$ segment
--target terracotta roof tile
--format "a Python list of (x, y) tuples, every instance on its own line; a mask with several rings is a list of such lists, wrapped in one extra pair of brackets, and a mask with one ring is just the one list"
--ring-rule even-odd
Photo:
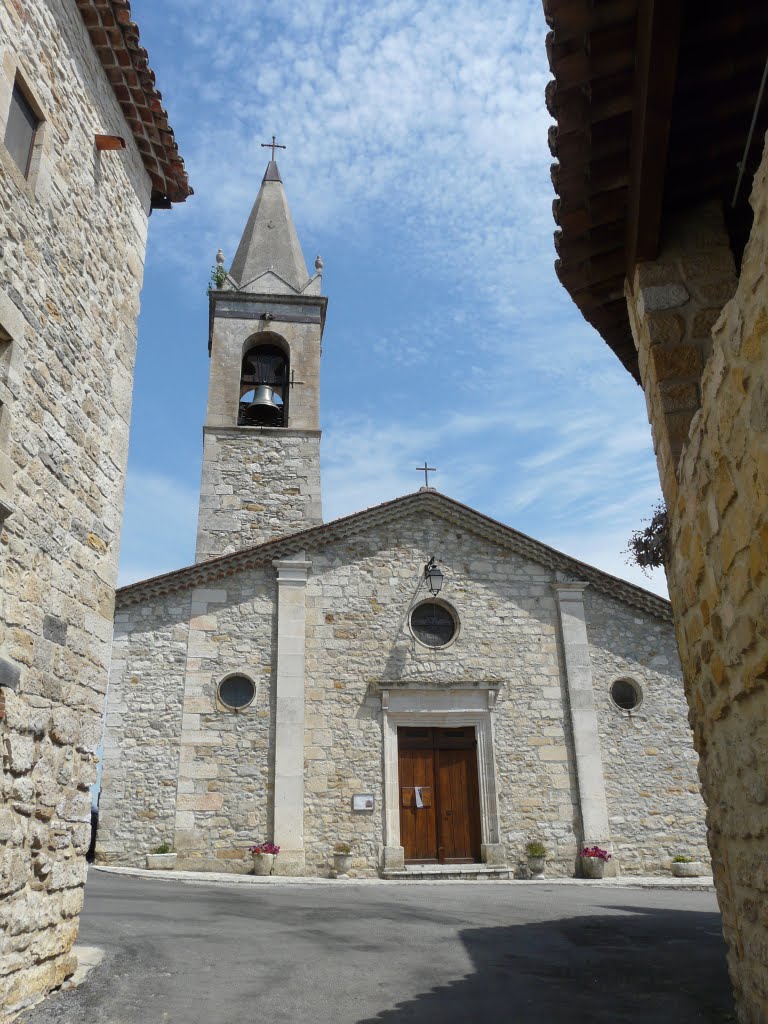
[(135, 139), (153, 186), (153, 202), (182, 202), (193, 193), (167, 114), (162, 104), (162, 96), (155, 86), (155, 76), (148, 64), (148, 54), (140, 44), (138, 26), (131, 20), (130, 0), (75, 0), (92, 42)]

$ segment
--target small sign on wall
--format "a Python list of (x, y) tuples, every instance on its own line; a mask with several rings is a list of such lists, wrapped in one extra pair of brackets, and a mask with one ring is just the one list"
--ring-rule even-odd
[(375, 799), (373, 794), (355, 794), (352, 798), (352, 810), (355, 812), (372, 812), (375, 807)]

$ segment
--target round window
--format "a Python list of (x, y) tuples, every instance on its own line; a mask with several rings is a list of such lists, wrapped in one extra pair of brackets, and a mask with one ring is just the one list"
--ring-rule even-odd
[(221, 703), (230, 709), (235, 710), (247, 707), (253, 700), (255, 696), (255, 685), (248, 677), (241, 675), (233, 675), (223, 680), (219, 685), (218, 696)]
[(611, 698), (616, 706), (623, 710), (629, 711), (634, 709), (639, 706), (642, 698), (641, 692), (639, 688), (634, 682), (625, 679), (621, 679), (613, 682), (610, 689)]
[(410, 621), (412, 633), (419, 641), (429, 647), (436, 648), (447, 645), (455, 636), (457, 629), (456, 619), (444, 605), (433, 602), (424, 602), (416, 607), (412, 612)]

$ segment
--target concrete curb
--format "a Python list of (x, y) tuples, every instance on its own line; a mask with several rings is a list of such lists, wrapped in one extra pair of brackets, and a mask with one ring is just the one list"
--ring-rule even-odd
[(227, 886), (248, 885), (285, 887), (308, 886), (412, 886), (435, 885), (510, 886), (548, 889), (553, 886), (586, 886), (590, 888), (629, 889), (652, 889), (682, 891), (715, 891), (711, 876), (684, 879), (662, 876), (607, 878), (600, 880), (569, 878), (546, 878), (538, 881), (510, 879), (488, 879), (478, 880), (442, 879), (386, 880), (378, 878), (353, 878), (335, 879), (310, 876), (259, 876), (232, 873), (152, 870), (137, 868), (100, 865), (89, 865), (89, 870), (134, 877), (168, 881), (178, 881), (187, 884), (209, 886)]

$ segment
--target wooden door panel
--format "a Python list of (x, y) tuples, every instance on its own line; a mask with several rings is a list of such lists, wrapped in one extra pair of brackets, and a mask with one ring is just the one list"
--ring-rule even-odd
[[(406, 861), (437, 861), (436, 803), (433, 798), (435, 785), (434, 770), (434, 749), (399, 749), (399, 769), (401, 841)], [(416, 787), (421, 789), (421, 807), (417, 806)]]
[(476, 746), (473, 726), (460, 729), (400, 727), (398, 731), (401, 842), (406, 861), (461, 863), (480, 862), (480, 822)]
[(440, 847), (440, 859), (444, 862), (475, 862), (480, 860), (479, 800), (478, 796), (476, 754), (474, 749), (463, 748), (441, 749), (437, 751), (438, 766), (439, 818), (438, 827)]

